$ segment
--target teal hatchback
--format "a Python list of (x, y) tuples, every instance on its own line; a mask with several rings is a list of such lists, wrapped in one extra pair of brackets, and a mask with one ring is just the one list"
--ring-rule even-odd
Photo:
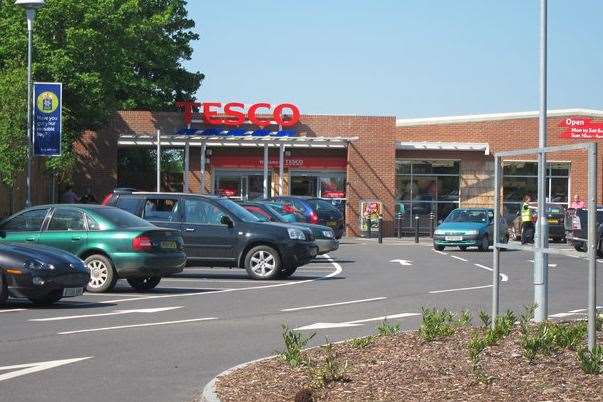
[(90, 272), (90, 281), (87, 286), (88, 292), (104, 292), (112, 289), (118, 278), (126, 279), (131, 286), (138, 290), (151, 289), (158, 285), (162, 277), (182, 271), (187, 258), (183, 250), (183, 238), (178, 230), (160, 228), (132, 214), (117, 208), (97, 205), (61, 204), (53, 205), (39, 206), (23, 210), (0, 223), (0, 242), (7, 242), (39, 244), (64, 250), (84, 260)]
[[(436, 229), (433, 237), (434, 249), (440, 251), (447, 247), (455, 246), (464, 251), (467, 247), (476, 246), (482, 251), (487, 251), (492, 244), (493, 240), (494, 213), (493, 209), (481, 208), (454, 209)], [(499, 225), (499, 238), (501, 242), (508, 242), (507, 226), (501, 218)]]

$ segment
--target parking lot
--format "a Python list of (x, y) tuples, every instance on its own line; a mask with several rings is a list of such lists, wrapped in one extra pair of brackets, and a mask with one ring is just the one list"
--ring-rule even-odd
[[(438, 253), (427, 239), (417, 245), (407, 240), (387, 239), (381, 245), (372, 239), (344, 239), (339, 250), (302, 267), (288, 280), (253, 281), (241, 270), (198, 268), (186, 268), (183, 273), (164, 279), (156, 289), (140, 293), (120, 282), (112, 292), (65, 299), (51, 307), (41, 308), (17, 300), (0, 309), (0, 351), (0, 399), (15, 401), (67, 400), (176, 401), (191, 400), (205, 383), (221, 371), (242, 362), (273, 354), (281, 345), (281, 324), (317, 335), (313, 340), (315, 344), (370, 334), (385, 317), (407, 329), (417, 328), (422, 306), (435, 306), (458, 310), (468, 307), (476, 316), (480, 309), (490, 312), (492, 253), (450, 248)], [(579, 318), (586, 305), (586, 260), (552, 255), (549, 262), (550, 294), (549, 315), (560, 318)], [(519, 309), (532, 303), (532, 255), (522, 251), (504, 251), (501, 257), (501, 309)], [(565, 243), (553, 246), (570, 249)], [(599, 280), (598, 293), (603, 289)]]

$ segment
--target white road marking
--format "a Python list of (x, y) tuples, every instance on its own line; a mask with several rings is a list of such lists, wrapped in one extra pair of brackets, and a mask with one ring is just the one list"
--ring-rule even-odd
[(17, 370), (4, 374), (0, 374), (0, 381), (2, 381), (10, 379), (24, 375), (33, 373), (61, 366), (92, 358), (92, 356), (87, 357), (68, 359), (40, 362), (23, 364), (7, 366), (0, 367), (0, 371), (13, 370)]
[(96, 314), (80, 315), (66, 316), (45, 318), (31, 319), (29, 321), (39, 322), (43, 322), (65, 320), (77, 319), (82, 318), (101, 317), (108, 316), (130, 314), (134, 314), (138, 313), (147, 314), (168, 311), (182, 308), (184, 306), (176, 306), (174, 307), (148, 308), (146, 309), (119, 310), (114, 311), (109, 313), (100, 313)]
[(240, 279), (227, 279), (197, 278), (163, 278), (162, 281), (185, 282), (192, 282), (197, 283), (201, 282), (216, 283), (272, 283), (283, 283), (287, 281), (276, 281), (262, 280), (258, 280), (246, 279), (248, 280)]
[(391, 263), (398, 263), (402, 266), (412, 266), (412, 262), (408, 260), (398, 259), (388, 261)]
[(484, 286), (466, 287), (462, 288), (450, 289), (431, 291), (428, 293), (432, 294), (445, 293), (450, 292), (463, 291), (480, 289), (489, 288), (493, 286), (491, 285), (482, 285)]
[(443, 255), (448, 255), (448, 253), (441, 251), (433, 249), (432, 250), (433, 252)]
[[(503, 282), (507, 282), (508, 281), (508, 277), (506, 274), (502, 273), (499, 272), (499, 276), (501, 277), (501, 281)], [(489, 271), (492, 272), (493, 270), (492, 268), (479, 264), (473, 264), (478, 267)]]
[[(570, 310), (569, 312), (571, 313), (586, 312), (587, 309), (585, 308), (581, 308), (583, 309)], [(596, 306), (596, 309), (603, 309), (603, 306)]]
[(549, 315), (548, 318), (564, 318), (566, 317), (576, 315), (581, 313), (573, 313), (569, 312), (567, 313), (560, 313)]
[[(548, 264), (548, 266), (552, 268), (555, 268), (559, 265), (555, 264)], [(534, 263), (534, 260), (532, 259), (527, 260), (532, 263)]]
[(196, 322), (214, 320), (219, 319), (216, 317), (206, 317), (202, 318), (190, 319), (183, 320), (160, 322), (148, 323), (107, 327), (79, 330), (69, 331), (65, 331), (57, 333), (59, 335), (64, 335), (82, 333), (104, 331), (123, 329), (131, 328), (144, 327), (155, 326), (170, 325), (175, 324)]
[(87, 292), (83, 294), (85, 295), (83, 296), (95, 296), (114, 297), (118, 296), (127, 297), (140, 297), (140, 295), (138, 294), (129, 294), (105, 293), (91, 293)]
[(397, 314), (384, 316), (371, 318), (352, 321), (334, 323), (330, 322), (315, 323), (309, 325), (296, 328), (293, 330), (313, 330), (320, 329), (337, 328), (341, 328), (356, 327), (368, 322), (388, 320), (393, 319), (400, 318), (404, 318), (416, 316), (421, 315), (417, 313), (401, 313)]
[(156, 295), (125, 299), (118, 299), (99, 302), (105, 304), (114, 303), (136, 301), (143, 300), (167, 298), (185, 297), (205, 295), (212, 295), (221, 293), (264, 289), (295, 285), (299, 284), (308, 283), (331, 278), (336, 276), (343, 272), (342, 266), (326, 254), (325, 254), (335, 269), (335, 270), (323, 277), (289, 282), (258, 286), (254, 286), (238, 288), (226, 289), (210, 292), (202, 292), (162, 295)]
[(464, 262), (468, 262), (468, 260), (461, 257), (455, 256), (456, 255), (451, 255), (451, 257)]
[(360, 303), (364, 302), (368, 302), (387, 299), (387, 297), (378, 297), (374, 298), (364, 299), (333, 303), (327, 304), (317, 305), (301, 307), (298, 307), (283, 309), (279, 311), (283, 312), (288, 312), (304, 310), (320, 308), (327, 307), (344, 305)]
[(21, 308), (17, 308), (15, 309), (10, 309), (0, 310), (0, 313), (6, 313), (13, 312), (24, 311), (28, 309)]

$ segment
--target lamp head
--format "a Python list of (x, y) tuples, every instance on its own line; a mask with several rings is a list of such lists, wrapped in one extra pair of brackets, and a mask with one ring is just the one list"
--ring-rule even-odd
[(43, 6), (44, 4), (44, 0), (15, 0), (15, 5), (23, 7), (26, 9), (37, 9)]

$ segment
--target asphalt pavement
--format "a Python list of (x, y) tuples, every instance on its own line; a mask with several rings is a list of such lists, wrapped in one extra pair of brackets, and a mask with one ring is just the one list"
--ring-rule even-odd
[[(204, 384), (221, 371), (243, 362), (273, 354), (282, 347), (281, 324), (317, 335), (312, 341), (316, 344), (372, 334), (384, 317), (406, 329), (418, 328), (422, 307), (445, 307), (452, 310), (471, 309), (475, 318), (480, 310), (490, 311), (492, 253), (452, 249), (437, 253), (426, 240), (418, 245), (406, 240), (388, 239), (381, 246), (371, 239), (344, 239), (339, 250), (326, 257), (321, 257), (301, 268), (290, 279), (274, 281), (252, 281), (240, 270), (201, 268), (188, 268), (182, 273), (162, 281), (158, 288), (142, 293), (136, 292), (120, 281), (111, 294), (91, 294), (64, 300), (52, 307), (40, 308), (23, 301), (13, 301), (0, 309), (0, 401), (189, 401), (200, 392)], [(580, 318), (586, 306), (587, 261), (563, 256), (551, 256), (549, 263), (550, 293), (549, 315), (564, 318)], [(531, 253), (523, 251), (504, 251), (501, 260), (501, 309), (520, 310), (533, 301)], [(596, 289), (601, 296), (601, 280)], [(565, 245), (554, 245), (559, 248), (570, 248)]]

